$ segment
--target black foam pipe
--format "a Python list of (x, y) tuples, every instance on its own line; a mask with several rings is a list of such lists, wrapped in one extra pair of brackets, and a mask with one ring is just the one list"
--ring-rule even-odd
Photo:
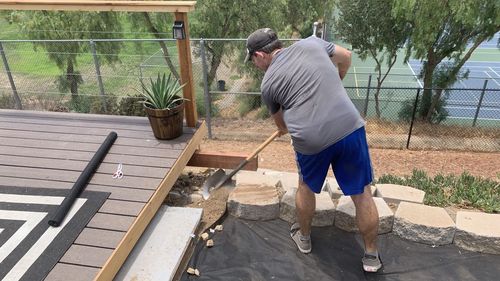
[(100, 164), (115, 141), (117, 137), (117, 133), (112, 131), (109, 134), (80, 175), (70, 191), (63, 201), (52, 219), (48, 221), (48, 224), (55, 227), (58, 227), (64, 219), (77, 197), (79, 196), (86, 186), (89, 180), (99, 165)]

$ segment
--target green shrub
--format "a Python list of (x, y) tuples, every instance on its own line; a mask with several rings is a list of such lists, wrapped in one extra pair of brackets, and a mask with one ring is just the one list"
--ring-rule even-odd
[[(437, 103), (435, 112), (432, 115), (431, 119), (431, 123), (438, 124), (444, 121), (449, 116), (448, 112), (445, 107), (445, 101), (442, 97)], [(415, 101), (414, 99), (409, 99), (404, 101), (402, 106), (398, 114), (398, 118), (403, 121), (407, 122), (411, 122)], [(419, 118), (417, 113), (422, 111), (422, 106), (425, 106), (423, 101), (420, 99), (417, 105), (417, 110), (415, 118)]]
[(15, 105), (14, 100), (12, 96), (13, 95), (2, 95), (4, 94), (0, 95), (0, 109), (13, 109)]
[[(200, 118), (204, 118), (206, 114), (205, 102), (204, 93), (199, 91), (196, 94), (196, 106), (198, 115)], [(211, 112), (211, 117), (214, 117), (219, 116), (219, 109), (217, 105), (213, 102), (215, 101), (214, 96), (219, 99), (220, 99), (220, 97), (216, 95), (212, 95)]]
[(426, 173), (420, 170), (413, 170), (412, 176), (399, 177), (391, 175), (384, 175), (378, 179), (377, 183), (386, 183), (410, 186), (426, 192), (424, 203), (430, 205), (443, 207), (453, 205), (460, 207), (471, 207), (483, 210), (484, 212), (496, 213), (500, 213), (500, 182), (473, 176), (466, 172), (462, 173), (460, 176), (452, 175), (445, 175), (438, 174), (433, 178), (429, 177)]
[(239, 102), (238, 109), (239, 116), (242, 117), (244, 116), (251, 111), (261, 106), (261, 99), (260, 95), (256, 95), (246, 94), (245, 95), (241, 95), (237, 98)]
[(146, 113), (142, 102), (143, 98), (141, 94), (136, 94), (132, 96), (127, 96), (120, 99), (120, 101), (118, 105), (118, 114), (120, 115), (133, 116), (146, 116)]

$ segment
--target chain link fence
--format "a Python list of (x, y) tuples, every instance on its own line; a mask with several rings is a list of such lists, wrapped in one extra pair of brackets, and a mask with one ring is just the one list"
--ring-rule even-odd
[[(141, 81), (147, 83), (163, 72), (178, 76), (179, 70), (176, 41), (172, 39), (125, 39), (121, 40), (77, 40), (55, 41), (5, 40), (0, 42), (0, 108), (9, 108), (105, 114), (145, 115), (140, 101)], [(485, 87), (476, 89), (460, 89), (430, 90), (434, 93), (440, 92), (442, 98), (429, 118), (432, 122), (425, 121), (421, 107), (425, 90), (418, 88), (385, 87), (378, 89), (370, 84), (371, 76), (367, 84), (354, 87), (346, 87), (347, 93), (361, 114), (366, 119), (369, 142), (372, 147), (389, 148), (441, 149), (485, 151), (500, 151), (500, 88)], [(228, 140), (263, 141), (275, 130), (275, 126), (260, 98), (260, 84), (263, 74), (250, 64), (244, 64), (245, 39), (191, 39), (193, 79), (199, 117), (206, 119), (209, 129), (209, 137)], [(296, 40), (283, 40), (286, 47)], [(488, 85), (497, 85), (498, 81), (494, 80)], [(290, 141), (286, 136), (281, 140)]]

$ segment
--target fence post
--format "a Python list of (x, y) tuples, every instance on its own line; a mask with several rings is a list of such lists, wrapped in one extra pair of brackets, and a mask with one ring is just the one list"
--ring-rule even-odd
[(421, 88), (418, 88), (414, 106), (412, 114), (412, 117), (410, 125), (409, 133), (407, 141), (406, 148), (407, 149), (409, 148), (410, 140), (412, 132), (414, 121), (417, 109), (418, 101)]
[(483, 87), (480, 98), (478, 104), (475, 114), (473, 122), (472, 127), (475, 127), (478, 116), (482, 102), (485, 92), (486, 86), (487, 88), (488, 81), (489, 80), (485, 79)]
[(367, 92), (366, 97), (364, 109), (364, 116), (362, 117), (366, 118), (367, 114), (368, 105), (369, 101), (369, 96), (371, 84), (371, 80), (372, 76), (371, 73), (369, 76)]
[(211, 122), (211, 98), (208, 86), (208, 71), (206, 61), (205, 44), (204, 38), (200, 39), (200, 47), (203, 73), (204, 95), (204, 99), (206, 118), (209, 139), (212, 139)]
[(101, 75), (99, 61), (97, 56), (95, 42), (92, 40), (90, 40), (90, 44), (94, 62), (99, 86), (100, 93), (102, 101), (102, 108), (106, 113), (107, 111), (107, 104), (106, 102), (104, 88)]
[(22, 103), (17, 91), (13, 78), (12, 74), (10, 70), (9, 66), (3, 47), (1, 41), (0, 44), (0, 54), (1, 54), (4, 65), (13, 93), (14, 100), (15, 104), (15, 109), (22, 110)]

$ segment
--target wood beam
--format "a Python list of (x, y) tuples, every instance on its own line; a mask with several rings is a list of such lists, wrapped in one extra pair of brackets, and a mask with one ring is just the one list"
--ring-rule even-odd
[(88, 0), (0, 0), (0, 10), (35, 10), (58, 11), (115, 11), (138, 12), (161, 12), (186, 13), (194, 10), (194, 7), (197, 1), (120, 1), (116, 0), (112, 1)]
[[(196, 151), (191, 158), (187, 164), (188, 166), (203, 167), (221, 168), (228, 169), (232, 169), (236, 168), (239, 164), (245, 160), (248, 155), (241, 153), (230, 153), (218, 152), (200, 151)], [(258, 167), (258, 155), (250, 160), (248, 164), (243, 167), (243, 170), (249, 170), (256, 171)]]
[(184, 21), (185, 33), (185, 39), (177, 40), (178, 55), (179, 59), (180, 68), (181, 84), (186, 84), (183, 89), (183, 95), (186, 100), (185, 113), (186, 122), (188, 127), (194, 127), (197, 122), (196, 96), (194, 92), (194, 80), (192, 74), (192, 64), (190, 44), (189, 35), (189, 29), (187, 13), (175, 13), (175, 21)]

